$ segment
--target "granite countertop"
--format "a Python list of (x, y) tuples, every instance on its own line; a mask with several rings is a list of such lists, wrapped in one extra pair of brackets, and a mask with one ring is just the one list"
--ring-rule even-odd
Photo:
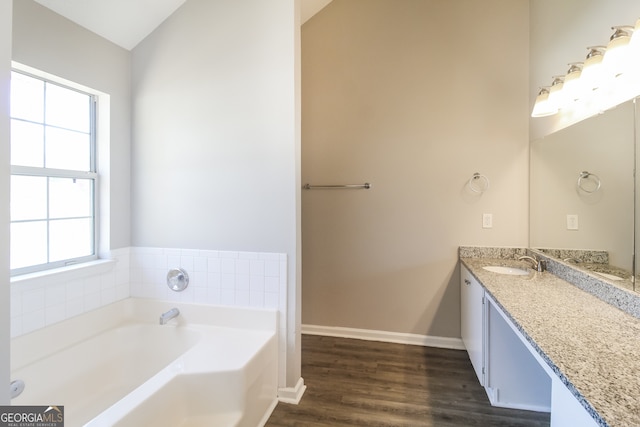
[(545, 361), (600, 425), (605, 426), (640, 426), (640, 320), (548, 272), (540, 273), (530, 269), (529, 276), (502, 275), (484, 270), (482, 266), (495, 265), (530, 268), (530, 263), (513, 259), (495, 258), (475, 258), (461, 256), (461, 261), (481, 284)]

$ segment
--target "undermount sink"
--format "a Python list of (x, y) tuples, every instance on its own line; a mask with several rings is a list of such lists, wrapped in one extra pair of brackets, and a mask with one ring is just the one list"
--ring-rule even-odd
[(483, 269), (491, 272), (500, 274), (509, 275), (529, 275), (529, 271), (524, 269), (512, 267), (500, 266), (484, 266)]

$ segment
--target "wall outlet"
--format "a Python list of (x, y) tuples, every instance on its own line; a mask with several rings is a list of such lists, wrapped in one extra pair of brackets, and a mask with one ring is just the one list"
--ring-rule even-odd
[(567, 224), (567, 229), (570, 230), (577, 230), (579, 229), (578, 224), (578, 215), (576, 214), (567, 214), (566, 218)]
[(484, 213), (482, 219), (482, 227), (485, 228), (492, 228), (492, 214), (488, 213), (490, 214)]

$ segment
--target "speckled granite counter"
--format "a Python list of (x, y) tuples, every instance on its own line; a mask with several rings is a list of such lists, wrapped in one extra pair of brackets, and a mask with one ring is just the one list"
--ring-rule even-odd
[(515, 254), (498, 253), (489, 255), (495, 258), (473, 258), (474, 254), (461, 251), (461, 261), (498, 304), (533, 347), (600, 425), (625, 427), (640, 426), (640, 319), (630, 315), (548, 272), (539, 273), (532, 270), (529, 276), (513, 276), (494, 273), (484, 270), (482, 266), (499, 265), (514, 267), (530, 267), (529, 263), (513, 259)]

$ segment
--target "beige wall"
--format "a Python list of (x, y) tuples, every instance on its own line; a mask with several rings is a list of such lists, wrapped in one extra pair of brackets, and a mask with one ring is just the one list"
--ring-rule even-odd
[[(302, 27), (302, 183), (373, 183), (372, 190), (308, 190), (303, 193), (303, 287), (302, 324), (357, 328), (446, 337), (459, 337), (459, 275), (456, 252), (459, 245), (527, 246), (528, 222), (528, 0), (335, 0)], [(471, 193), (465, 185), (475, 171), (484, 174), (491, 180), (491, 188), (481, 196)], [(482, 213), (493, 213), (493, 229), (482, 229)]]

